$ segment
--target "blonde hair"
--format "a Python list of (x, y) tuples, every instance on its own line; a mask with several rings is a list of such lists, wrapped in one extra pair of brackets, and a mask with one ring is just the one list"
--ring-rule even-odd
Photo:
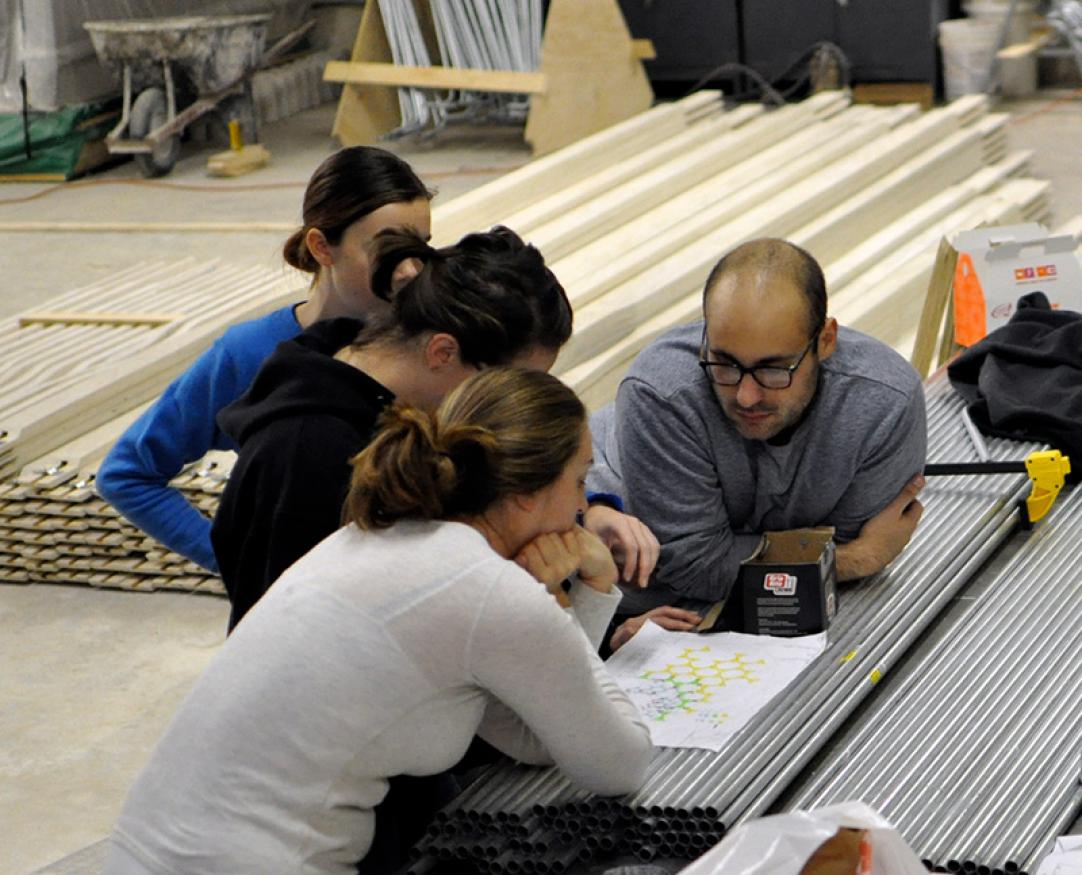
[(505, 496), (532, 493), (553, 483), (578, 450), (586, 420), (586, 409), (572, 390), (546, 372), (494, 367), (469, 378), (449, 395), (434, 414), (397, 402), (382, 417), (380, 430), (374, 440), (352, 460), (353, 471), (344, 516), (362, 529), (387, 528), (402, 519), (447, 519), (480, 514)]

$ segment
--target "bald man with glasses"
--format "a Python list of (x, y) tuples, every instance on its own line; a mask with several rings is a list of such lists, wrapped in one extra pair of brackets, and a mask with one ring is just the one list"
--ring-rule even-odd
[(622, 493), (629, 511), (649, 526), (661, 542), (661, 557), (647, 590), (626, 591), (620, 614), (636, 614), (663, 604), (698, 610), (728, 595), (741, 562), (755, 551), (762, 532), (821, 525), (836, 527), (838, 579), (853, 580), (880, 571), (903, 550), (919, 521), (926, 443), (924, 398), (919, 376), (902, 357), (876, 339), (840, 326), (827, 315), (825, 281), (820, 267), (807, 252), (784, 240), (762, 239), (743, 244), (721, 259), (710, 274), (704, 290), (704, 322), (672, 329), (640, 354), (621, 383), (615, 403), (594, 417), (595, 465), (588, 484), (593, 490)]

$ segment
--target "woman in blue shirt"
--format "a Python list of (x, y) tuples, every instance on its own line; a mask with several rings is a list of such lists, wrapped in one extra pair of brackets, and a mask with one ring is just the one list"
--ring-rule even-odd
[(306, 300), (228, 329), (123, 435), (99, 468), (97, 491), (129, 521), (171, 549), (216, 574), (218, 567), (210, 541), (210, 523), (170, 482), (184, 466), (203, 457), (211, 449), (237, 449), (216, 424), (217, 412), (241, 396), (274, 348), (318, 320), (341, 316), (362, 317), (384, 310), (389, 305), (373, 295), (369, 283), (373, 239), (384, 230), (409, 231), (427, 239), (430, 234), (430, 192), (406, 162), (384, 149), (363, 146), (343, 149), (328, 157), (315, 171), (306, 189), (303, 205), (303, 226), (286, 241), (283, 252), (286, 263), (313, 276)]

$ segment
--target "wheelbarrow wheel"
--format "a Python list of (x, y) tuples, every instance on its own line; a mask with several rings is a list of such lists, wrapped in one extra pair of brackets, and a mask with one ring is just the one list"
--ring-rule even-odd
[[(148, 134), (168, 121), (168, 111), (165, 93), (161, 88), (153, 87), (141, 92), (132, 105), (129, 127), (130, 137), (134, 139), (144, 139)], [(176, 164), (180, 153), (180, 136), (172, 136), (162, 141), (150, 153), (135, 153), (134, 158), (144, 177), (158, 177), (168, 174)]]

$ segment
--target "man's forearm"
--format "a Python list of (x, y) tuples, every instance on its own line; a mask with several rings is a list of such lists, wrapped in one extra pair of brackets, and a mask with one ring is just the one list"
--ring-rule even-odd
[(836, 549), (836, 572), (838, 581), (846, 581), (858, 579), (872, 575), (882, 569), (889, 560), (883, 560), (866, 542), (859, 538), (845, 544), (838, 545)]

